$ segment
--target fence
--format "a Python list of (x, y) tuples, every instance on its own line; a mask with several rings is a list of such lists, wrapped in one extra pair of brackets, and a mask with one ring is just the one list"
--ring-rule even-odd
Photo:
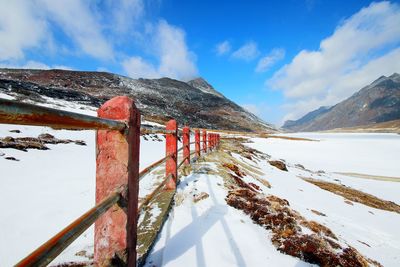
[[(198, 129), (194, 130), (195, 142), (190, 142), (190, 128), (185, 126), (182, 130), (182, 147), (178, 150), (178, 126), (176, 120), (170, 120), (167, 124), (165, 130), (156, 130), (140, 127), (140, 114), (132, 99), (125, 96), (118, 96), (106, 102), (98, 109), (98, 117), (69, 112), (8, 100), (0, 99), (0, 123), (43, 126), (48, 126), (58, 129), (88, 129), (97, 130), (96, 139), (96, 205), (18, 263), (15, 266), (46, 266), (90, 226), (95, 223), (94, 261), (97, 266), (111, 265), (116, 262), (122, 262), (128, 266), (136, 266), (137, 221), (139, 213), (160, 190), (176, 190), (178, 170), (181, 166), (190, 164), (191, 155), (198, 156), (219, 146), (220, 134), (202, 132), (202, 140)], [(166, 135), (166, 156), (139, 172), (140, 133), (160, 133)], [(139, 180), (152, 170), (165, 162), (165, 179), (142, 202), (138, 203)], [(178, 152), (183, 151), (183, 159), (178, 164)], [(190, 144), (195, 144), (195, 151), (190, 152)], [(118, 209), (110, 211), (114, 205), (118, 205)], [(201, 150), (201, 141), (203, 145)]]

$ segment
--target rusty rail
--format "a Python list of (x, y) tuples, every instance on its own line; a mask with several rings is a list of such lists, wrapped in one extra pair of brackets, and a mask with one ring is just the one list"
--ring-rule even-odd
[(139, 173), (139, 180), (141, 180), (145, 175), (158, 166), (163, 163), (173, 155), (169, 155), (153, 163), (144, 169)]
[(143, 126), (142, 125), (140, 130), (142, 135), (145, 134), (174, 134), (175, 132), (176, 131), (161, 129), (154, 129), (150, 127)]
[(190, 158), (188, 155), (186, 158), (185, 156), (182, 160), (177, 166), (178, 169), (182, 166), (186, 159)]
[(121, 187), (121, 189), (113, 193), (97, 205), (88, 211), (65, 228), (30, 254), (15, 265), (16, 267), (31, 266), (46, 266), (62, 252), (67, 247), (88, 228), (96, 221), (96, 219), (106, 212), (110, 208), (119, 201), (121, 197), (121, 192), (125, 189)]
[(138, 216), (140, 215), (140, 211), (147, 205), (165, 184), (168, 179), (172, 178), (172, 174), (171, 174), (166, 177), (165, 178), (150, 194), (146, 196), (144, 200), (139, 204), (138, 209)]
[(0, 99), (0, 123), (7, 124), (33, 125), (36, 126), (47, 126), (59, 129), (105, 129), (122, 131), (126, 129), (126, 124), (120, 121), (105, 119), (82, 114), (65, 111), (24, 103), (17, 102), (12, 100)]

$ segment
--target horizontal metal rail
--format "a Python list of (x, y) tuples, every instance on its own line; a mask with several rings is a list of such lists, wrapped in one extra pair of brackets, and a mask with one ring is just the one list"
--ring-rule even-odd
[(185, 161), (186, 160), (191, 156), (187, 156), (185, 157), (184, 157), (182, 161), (178, 164), (177, 168), (179, 169), (183, 164)]
[(65, 228), (25, 258), (15, 265), (19, 267), (26, 266), (46, 266), (55, 258), (78, 237), (87, 229), (103, 214), (111, 207), (119, 201), (121, 197), (121, 193), (124, 188), (123, 188), (113, 193), (97, 205), (88, 211)]
[(138, 209), (138, 213), (140, 213), (140, 212), (145, 206), (149, 204), (149, 203), (153, 198), (165, 184), (166, 183), (168, 179), (172, 178), (172, 174), (170, 174), (148, 195), (145, 198), (139, 205)]
[(150, 127), (143, 126), (142, 125), (140, 130), (142, 135), (145, 134), (174, 134), (177, 133), (173, 130), (158, 129), (154, 129)]
[(0, 99), (0, 123), (9, 124), (29, 125), (40, 126), (47, 126), (59, 129), (105, 129), (122, 131), (126, 129), (126, 125), (124, 122), (100, 118), (82, 114), (59, 110), (51, 108), (34, 105), (11, 100)]
[(158, 166), (163, 163), (167, 160), (173, 156), (171, 155), (169, 155), (153, 163), (144, 169), (139, 173), (139, 179), (140, 181), (143, 177), (145, 175)]

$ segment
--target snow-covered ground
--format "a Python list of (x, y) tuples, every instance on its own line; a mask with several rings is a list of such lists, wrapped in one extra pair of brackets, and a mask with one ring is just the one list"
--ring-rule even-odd
[[(302, 180), (297, 176), (307, 176), (330, 181), (340, 180), (344, 184), (400, 204), (400, 182), (368, 180), (341, 175), (333, 172), (347, 172), (396, 177), (400, 177), (400, 166), (398, 162), (400, 150), (400, 136), (381, 134), (300, 134), (299, 137), (316, 138), (318, 142), (255, 138), (248, 145), (266, 153), (277, 159), (285, 159), (289, 167), (289, 172), (282, 172), (265, 162), (252, 162), (234, 153), (234, 158), (249, 164), (256, 165), (272, 185), (271, 190), (250, 176), (244, 179), (259, 185), (266, 194), (271, 194), (287, 199), (292, 207), (308, 219), (317, 221), (331, 228), (341, 241), (354, 247), (364, 255), (380, 262), (385, 266), (400, 266), (400, 214), (371, 208), (361, 204), (347, 205), (342, 197), (330, 193)], [(0, 149), (5, 155), (0, 158), (0, 211), (0, 266), (11, 266), (94, 205), (95, 183), (95, 131), (57, 131), (46, 127), (0, 125), (0, 137), (9, 136), (36, 136), (42, 133), (49, 133), (58, 138), (86, 141), (87, 146), (72, 144), (49, 145), (50, 151), (31, 150), (24, 152), (11, 149)], [(227, 193), (220, 176), (203, 174), (200, 170), (183, 178), (177, 193), (186, 197), (183, 202), (173, 208), (156, 244), (150, 255), (149, 266), (241, 266), (309, 266), (298, 259), (279, 253), (270, 241), (270, 233), (252, 222), (247, 215), (227, 205), (224, 199)], [(90, 228), (53, 262), (86, 261), (87, 257), (75, 256), (77, 252), (84, 250), (90, 255), (93, 250), (93, 228)], [(160, 141), (151, 138), (141, 139), (141, 169), (164, 156), (165, 143), (163, 136), (159, 136)], [(149, 175), (140, 182), (141, 197), (150, 191), (155, 181), (153, 175)], [(190, 197), (195, 192), (207, 192), (209, 197), (195, 204)], [(61, 103), (67, 109), (93, 114), (94, 111)], [(324, 170), (325, 174), (311, 173), (293, 166), (298, 163), (313, 171)], [(326, 213), (326, 217), (316, 215), (311, 209)], [(21, 161), (5, 160), (5, 156), (13, 156)], [(203, 163), (203, 168), (216, 168), (213, 164)], [(8, 132), (17, 129), (22, 133)], [(60, 103), (53, 103), (58, 108)]]
[[(183, 203), (175, 205), (147, 262), (147, 266), (262, 266), (266, 265), (277, 266), (303, 266), (307, 264), (296, 258), (279, 253), (270, 241), (270, 232), (253, 223), (244, 213), (226, 205), (224, 198), (228, 191), (222, 187), (223, 181), (221, 176), (201, 174), (201, 170), (182, 179), (177, 193), (185, 196)], [(340, 243), (356, 248), (363, 255), (379, 262), (385, 266), (400, 266), (400, 232), (397, 227), (400, 223), (400, 214), (373, 208), (357, 203), (350, 205), (344, 202), (344, 198), (321, 189), (303, 180), (299, 176), (333, 181), (342, 178), (343, 183), (352, 181), (355, 188), (370, 192), (380, 197), (400, 203), (399, 191), (400, 183), (383, 181), (367, 180), (356, 178), (345, 178), (331, 173), (319, 174), (293, 167), (298, 163), (303, 163), (300, 157), (287, 159), (283, 153), (279, 153), (276, 143), (280, 144), (282, 150), (287, 149), (288, 156), (298, 146), (304, 146), (304, 155), (319, 148), (307, 149), (306, 144), (329, 146), (321, 142), (316, 143), (299, 141), (255, 138), (248, 145), (256, 148), (265, 153), (272, 155), (272, 159), (282, 158), (286, 160), (289, 170), (288, 172), (281, 171), (264, 161), (258, 162), (251, 161), (233, 153), (234, 158), (244, 163), (258, 167), (264, 174), (264, 178), (272, 185), (270, 189), (250, 176), (245, 177), (244, 181), (256, 183), (266, 194), (271, 194), (288, 200), (291, 207), (307, 219), (316, 221), (330, 228), (338, 237)], [(384, 165), (385, 155), (396, 155), (396, 139), (394, 138), (393, 146), (383, 146), (381, 150), (375, 151), (377, 144), (371, 144), (369, 151), (363, 150), (371, 154), (381, 153), (376, 156), (378, 166)], [(365, 137), (361, 135), (359, 141), (355, 135), (348, 138), (340, 137), (345, 147), (347, 143), (362, 142)], [(197, 203), (193, 202), (192, 194), (206, 192), (210, 197)], [(329, 166), (341, 167), (340, 154), (332, 158), (337, 160)], [(306, 167), (321, 169), (317, 163)], [(334, 135), (332, 137), (335, 149), (338, 144)], [(327, 216), (318, 215), (310, 210), (319, 211)], [(358, 152), (355, 150), (347, 150), (347, 153)], [(368, 174), (368, 165), (363, 167)], [(379, 136), (374, 136), (373, 140), (379, 140)], [(391, 168), (399, 170), (400, 165)], [(352, 159), (351, 155), (347, 154), (347, 159)], [(382, 135), (383, 140), (388, 136)], [(325, 137), (326, 142), (331, 141)]]
[[(80, 146), (73, 143), (67, 144), (47, 145), (51, 150), (39, 150), (31, 149), (26, 152), (13, 149), (0, 149), (0, 154), (5, 153), (0, 158), (0, 168), (2, 172), (0, 176), (0, 208), (2, 212), (0, 216), (0, 266), (12, 266), (85, 212), (95, 205), (95, 131), (80, 131), (54, 130), (48, 127), (42, 127), (0, 124), (0, 137), (35, 137), (43, 133), (49, 133), (60, 139), (84, 140), (87, 146)], [(87, 231), (68, 247), (52, 264), (73, 261), (88, 261), (87, 257), (74, 255), (78, 252), (85, 250), (89, 256), (93, 253), (93, 244), (94, 232), (91, 226)], [(141, 138), (141, 149), (140, 170), (161, 158), (165, 155), (165, 140), (162, 136), (158, 136), (159, 141)], [(92, 108), (62, 101), (51, 100), (46, 106), (96, 116), (96, 112)], [(144, 183), (148, 185), (148, 192), (154, 182), (149, 174), (141, 183), (141, 188), (145, 189)], [(20, 161), (5, 160), (5, 157), (14, 157)], [(0, 97), (12, 99), (9, 95), (1, 95)], [(20, 133), (13, 133), (9, 130), (20, 130)]]
[(288, 161), (302, 164), (307, 168), (312, 169), (316, 171), (320, 169), (325, 171), (334, 172), (351, 172), (365, 174), (384, 176), (400, 177), (400, 134), (384, 133), (295, 133), (286, 135), (289, 136), (319, 140), (319, 142), (297, 141), (295, 142), (277, 138), (263, 139), (256, 142), (252, 147), (265, 150), (276, 158), (282, 158)]
[[(224, 199), (227, 193), (223, 186), (223, 178), (217, 175), (201, 174), (201, 168), (198, 172), (183, 178), (178, 188), (177, 194), (184, 198), (183, 202), (173, 208), (167, 221), (147, 261), (147, 267), (156, 266), (238, 266), (311, 266), (295, 258), (279, 253), (269, 240), (270, 232), (253, 223), (251, 219), (240, 211), (228, 206)], [(192, 194), (206, 192), (209, 197), (194, 204)], [(215, 168), (214, 164), (203, 164), (202, 168)]]
[[(322, 170), (330, 174), (321, 176), (316, 175), (315, 178), (324, 179), (329, 181), (340, 180), (341, 183), (374, 195), (383, 199), (400, 203), (400, 159), (400, 135), (396, 134), (368, 133), (296, 133), (289, 136), (319, 140), (318, 142), (306, 141), (296, 141), (274, 138), (265, 139), (261, 138), (250, 139), (254, 142), (247, 145), (271, 155), (275, 159), (283, 159), (292, 164), (302, 164), (305, 168), (316, 172)], [(398, 182), (383, 181), (360, 178), (356, 178), (346, 175), (337, 174), (336, 172), (347, 173), (356, 173), (381, 176), (388, 176), (398, 178)]]

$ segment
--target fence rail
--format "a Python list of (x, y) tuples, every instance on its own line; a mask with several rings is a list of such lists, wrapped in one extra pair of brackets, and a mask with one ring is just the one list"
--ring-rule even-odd
[[(136, 266), (137, 219), (140, 212), (153, 198), (161, 190), (176, 190), (178, 170), (182, 166), (191, 164), (190, 157), (195, 154), (197, 159), (201, 154), (218, 147), (220, 139), (219, 134), (209, 133), (204, 130), (200, 133), (199, 129), (192, 130), (186, 126), (179, 132), (176, 120), (170, 120), (166, 125), (166, 129), (154, 129), (147, 127), (140, 127), (140, 115), (131, 98), (120, 96), (108, 101), (99, 108), (97, 117), (59, 110), (10, 100), (0, 99), (0, 123), (42, 126), (47, 126), (58, 129), (90, 129), (97, 130), (96, 139), (96, 205), (22, 260), (15, 266), (46, 266), (87, 229), (91, 225), (95, 222), (95, 247), (94, 262), (96, 266), (109, 265), (124, 250), (127, 255), (126, 259), (117, 259), (124, 261), (127, 266)], [(148, 166), (139, 173), (139, 152), (140, 134), (166, 134), (166, 156)], [(138, 204), (139, 181), (148, 173), (165, 162), (165, 178), (142, 202)], [(178, 134), (182, 134), (182, 147), (178, 148)], [(183, 160), (178, 164), (178, 153), (183, 150)], [(190, 135), (194, 131), (195, 141), (190, 143)], [(117, 204), (120, 209), (111, 211), (109, 209)], [(190, 151), (190, 144), (195, 144), (195, 151)], [(108, 246), (102, 246), (106, 242)]]

